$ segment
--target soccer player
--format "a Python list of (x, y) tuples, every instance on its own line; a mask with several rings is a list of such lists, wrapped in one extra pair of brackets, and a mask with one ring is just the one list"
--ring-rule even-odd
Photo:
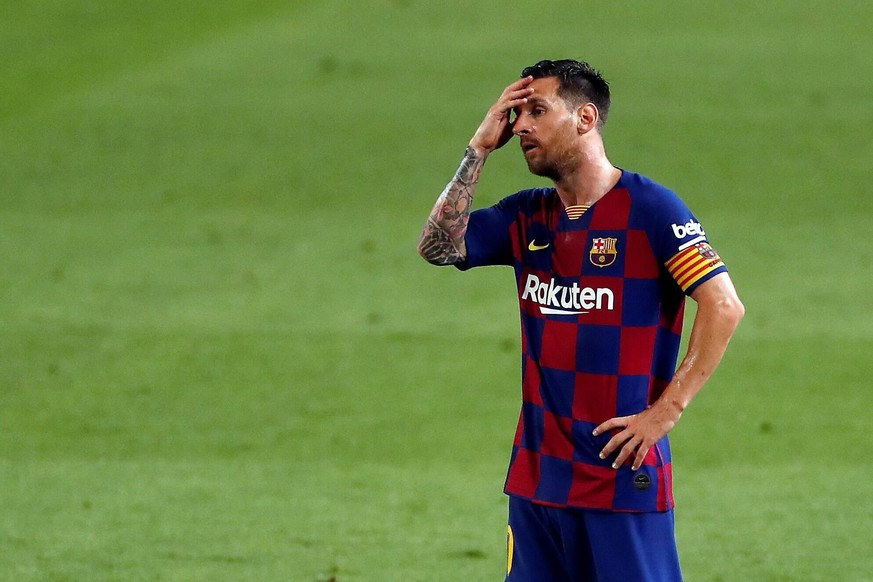
[[(676, 193), (643, 176), (614, 166), (606, 156), (602, 135), (610, 104), (609, 84), (585, 61), (542, 61), (523, 70), (521, 78), (506, 87), (471, 139), (457, 173), (436, 201), (421, 234), (418, 251), (430, 263), (466, 269), (492, 264), (514, 267), (521, 318), (522, 350), (522, 404), (505, 486), (509, 498), (508, 581), (595, 580), (682, 580), (674, 535), (671, 457), (667, 435), (719, 364), (744, 310), (722, 260), (710, 244), (702, 226)], [(553, 180), (554, 187), (523, 190), (490, 207), (471, 212), (473, 195), (487, 156), (517, 135), (530, 172)], [(699, 304), (686, 353), (676, 368), (686, 294)]]

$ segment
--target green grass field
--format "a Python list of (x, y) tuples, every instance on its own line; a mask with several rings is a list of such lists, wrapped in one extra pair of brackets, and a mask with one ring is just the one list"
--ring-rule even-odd
[[(510, 270), (491, 269), (465, 274), (426, 265), (414, 251), (420, 227), (486, 109), (523, 66), (543, 58), (582, 57), (594, 62), (611, 82), (615, 99), (606, 136), (611, 160), (675, 188), (692, 207), (729, 266), (748, 313), (722, 366), (673, 432), (679, 549), (688, 581), (857, 581), (873, 579), (873, 480), (867, 456), (872, 444), (873, 240), (871, 233), (873, 4), (859, 1), (759, 2), (444, 2), (382, 0), (366, 4), (279, 0), (117, 3), (79, 0), (6, 3), (0, 23), (0, 539), (0, 580), (167, 580), (422, 581), (501, 580), (505, 567), (505, 499), (501, 490), (519, 403), (517, 311)], [(489, 160), (476, 201), (481, 206), (536, 183), (512, 146)]]

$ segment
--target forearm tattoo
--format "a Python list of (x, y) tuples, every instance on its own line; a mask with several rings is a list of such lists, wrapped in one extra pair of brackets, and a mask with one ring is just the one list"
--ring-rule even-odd
[(437, 200), (422, 231), (418, 246), (419, 253), (429, 262), (436, 265), (449, 265), (458, 263), (466, 259), (466, 248), (464, 239), (472, 206), (473, 195), (484, 163), (484, 158), (478, 155), (473, 148), (469, 147), (455, 175)]

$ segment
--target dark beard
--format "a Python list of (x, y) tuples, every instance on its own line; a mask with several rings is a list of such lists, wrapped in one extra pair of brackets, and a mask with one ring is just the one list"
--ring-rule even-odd
[(565, 173), (565, 166), (573, 163), (569, 160), (563, 160), (563, 164), (559, 161), (547, 159), (534, 162), (526, 158), (527, 165), (530, 172), (535, 175), (547, 178), (555, 182), (559, 182)]

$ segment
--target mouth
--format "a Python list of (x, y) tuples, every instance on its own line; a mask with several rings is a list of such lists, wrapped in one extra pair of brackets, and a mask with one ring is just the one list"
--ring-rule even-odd
[(528, 153), (539, 146), (535, 143), (531, 142), (524, 142), (520, 145), (524, 153)]

